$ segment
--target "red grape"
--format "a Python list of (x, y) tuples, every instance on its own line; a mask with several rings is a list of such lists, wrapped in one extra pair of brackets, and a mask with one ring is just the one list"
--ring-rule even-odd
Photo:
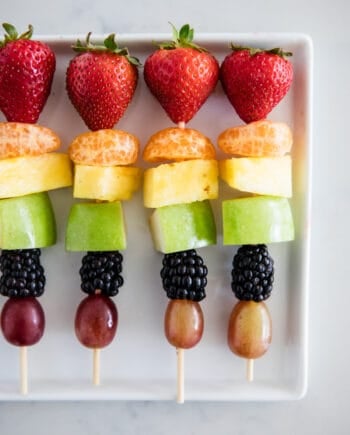
[(114, 337), (116, 332), (118, 320), (118, 314), (116, 306), (110, 298), (101, 294), (94, 294), (86, 297), (78, 306), (75, 318), (75, 332), (78, 339), (84, 346), (95, 349), (102, 348), (110, 344)]
[(204, 325), (203, 313), (199, 303), (191, 300), (186, 300), (174, 299), (169, 302), (165, 315), (165, 320), (164, 325), (166, 337), (170, 344), (178, 348), (188, 349), (195, 346), (199, 342), (202, 337)]
[(272, 332), (272, 321), (267, 307), (264, 302), (246, 301), (241, 300), (235, 305), (231, 313), (228, 328), (228, 345), (232, 352), (244, 358), (253, 359), (260, 357), (267, 351), (271, 342)]
[(16, 346), (28, 346), (33, 345), (39, 341), (44, 333), (45, 323), (45, 316), (41, 305), (35, 297), (30, 297), (20, 298), (14, 297), (8, 299), (4, 305), (1, 314), (1, 326), (3, 334), (7, 341)]

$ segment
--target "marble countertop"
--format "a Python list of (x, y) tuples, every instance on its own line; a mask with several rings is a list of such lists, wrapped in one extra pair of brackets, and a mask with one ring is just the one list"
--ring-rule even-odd
[(22, 30), (31, 22), (37, 34), (85, 34), (89, 30), (98, 33), (169, 33), (169, 20), (177, 25), (189, 22), (199, 32), (302, 32), (310, 35), (314, 44), (314, 94), (313, 177), (309, 326), (309, 384), (307, 394), (302, 400), (281, 402), (187, 402), (181, 406), (171, 402), (126, 402), (118, 401), (96, 402), (0, 402), (0, 432), (5, 435), (20, 435), (28, 432), (37, 434), (129, 434), (161, 435), (186, 434), (297, 434), (348, 434), (350, 430), (350, 414), (347, 409), (350, 384), (347, 374), (350, 358), (350, 348), (347, 334), (350, 327), (349, 307), (350, 299), (346, 278), (349, 268), (347, 262), (347, 244), (350, 240), (347, 230), (350, 209), (349, 202), (349, 173), (345, 167), (350, 155), (346, 126), (350, 88), (348, 74), (350, 63), (346, 52), (350, 47), (350, 35), (347, 21), (350, 14), (350, 3), (340, 0), (321, 2), (296, 0), (259, 2), (258, 0), (239, 3), (217, 0), (214, 4), (208, 0), (200, 0), (171, 2), (130, 0), (126, 6), (114, 1), (65, 0), (49, 3), (42, 0), (12, 0), (1, 7), (1, 20), (13, 23)]

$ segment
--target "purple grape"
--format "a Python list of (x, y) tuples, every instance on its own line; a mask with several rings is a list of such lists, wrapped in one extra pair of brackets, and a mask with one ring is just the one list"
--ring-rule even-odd
[(45, 327), (45, 316), (41, 305), (35, 297), (28, 297), (24, 298), (14, 297), (8, 299), (4, 305), (1, 314), (1, 327), (3, 334), (7, 341), (16, 346), (28, 346), (36, 344), (40, 340), (43, 335)]
[(89, 348), (96, 349), (102, 348), (110, 344), (114, 337), (116, 332), (118, 321), (118, 314), (116, 306), (110, 298), (102, 294), (94, 294), (86, 297), (78, 306), (75, 318), (75, 332), (78, 339), (83, 345)]

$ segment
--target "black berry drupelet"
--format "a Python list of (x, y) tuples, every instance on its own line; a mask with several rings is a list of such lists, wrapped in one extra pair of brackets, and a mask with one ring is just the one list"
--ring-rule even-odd
[(0, 257), (0, 270), (2, 274), (0, 280), (0, 292), (3, 296), (12, 297), (25, 297), (29, 296), (38, 297), (43, 294), (46, 280), (44, 273), (44, 269), (40, 263), (40, 257), (41, 253), (40, 249), (22, 249), (18, 250), (2, 250)]
[(252, 300), (258, 302), (265, 300), (270, 296), (272, 289), (274, 278), (274, 262), (269, 253), (266, 245), (261, 244), (257, 245), (244, 245), (239, 248), (233, 259), (232, 279), (231, 288), (235, 295), (238, 299), (247, 301)]
[(88, 294), (93, 294), (98, 291), (107, 296), (114, 296), (118, 294), (120, 288), (123, 284), (123, 279), (121, 275), (123, 258), (119, 251), (98, 251), (94, 252), (89, 252), (82, 258), (82, 265), (79, 272), (81, 277), (81, 287), (82, 291)]
[(208, 270), (201, 257), (197, 254), (195, 250), (186, 250), (188, 251), (183, 251), (164, 255), (163, 262), (163, 266), (160, 273), (163, 283), (163, 287), (167, 294), (168, 298), (173, 299), (185, 299), (195, 301), (200, 301), (205, 298), (205, 289), (207, 282), (207, 277)]

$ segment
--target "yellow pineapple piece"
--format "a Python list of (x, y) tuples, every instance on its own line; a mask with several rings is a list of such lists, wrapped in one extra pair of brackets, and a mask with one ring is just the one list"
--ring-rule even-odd
[(127, 200), (131, 198), (132, 194), (140, 188), (142, 172), (140, 168), (125, 166), (101, 166), (75, 165), (73, 196), (77, 198), (93, 199), (105, 201)]
[(150, 208), (157, 208), (168, 205), (193, 202), (208, 199), (214, 199), (218, 197), (218, 164), (216, 160), (203, 160), (190, 160), (159, 165), (158, 167), (147, 169), (144, 175), (144, 206)]
[(257, 194), (287, 197), (292, 197), (292, 163), (290, 155), (281, 157), (241, 157), (224, 160), (219, 162), (219, 169), (220, 177), (231, 187), (238, 190)]
[(11, 158), (0, 160), (0, 198), (15, 197), (70, 186), (72, 185), (72, 165), (68, 155), (63, 153), (45, 153), (37, 156), (24, 156)]

